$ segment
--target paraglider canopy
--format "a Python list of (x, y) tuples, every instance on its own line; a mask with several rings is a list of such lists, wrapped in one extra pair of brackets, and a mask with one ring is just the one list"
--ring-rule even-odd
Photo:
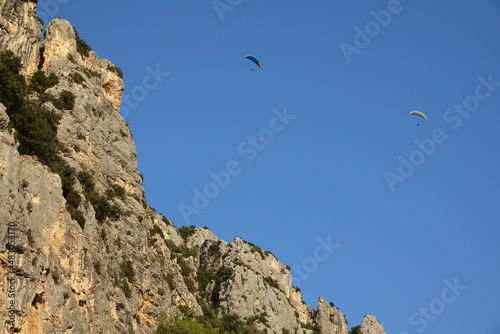
[[(424, 119), (424, 120), (428, 120), (427, 119), (426, 115), (419, 111), (413, 111), (408, 115), (415, 115), (420, 117)], [(420, 124), (418, 123), (417, 125), (419, 126)]]
[(261, 68), (261, 64), (255, 57), (248, 55), (244, 58), (246, 58), (252, 61), (253, 62)]
[(426, 115), (419, 111), (413, 111), (408, 115), (415, 115), (420, 117), (424, 119), (424, 120), (428, 120), (427, 119)]

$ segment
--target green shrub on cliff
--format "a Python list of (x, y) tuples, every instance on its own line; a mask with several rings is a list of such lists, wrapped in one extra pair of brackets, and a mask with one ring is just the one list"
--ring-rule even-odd
[(81, 54), (83, 58), (84, 57), (88, 57), (92, 49), (84, 40), (80, 38), (79, 34), (75, 28), (73, 27), (75, 33), (77, 49), (77, 52)]
[(26, 84), (24, 76), (19, 73), (22, 67), (21, 59), (15, 56), (13, 52), (9, 50), (4, 51), (0, 51), (0, 101), (6, 108), (9, 116), (18, 110), (22, 106), (26, 92)]
[(55, 86), (59, 81), (58, 77), (53, 73), (50, 73), (48, 77), (46, 76), (44, 71), (40, 70), (37, 70), (33, 75), (30, 80), (30, 87), (35, 90), (39, 92), (42, 92), (51, 87)]
[[(51, 171), (59, 175), (62, 182), (63, 195), (67, 201), (67, 208), (72, 217), (83, 228), (85, 221), (84, 215), (78, 208), (80, 201), (80, 196), (74, 188), (75, 178), (75, 172), (59, 154), (61, 150), (61, 146), (57, 139), (57, 129), (61, 117), (51, 111), (43, 109), (40, 105), (26, 98), (28, 87), (23, 75), (19, 73), (22, 67), (21, 59), (15, 56), (11, 50), (0, 51), (0, 102), (6, 107), (6, 111), (10, 119), (10, 127), (16, 129), (16, 139), (19, 144), (18, 149), (19, 153), (37, 157), (43, 164), (49, 167)], [(57, 77), (53, 76), (46, 77), (43, 71), (37, 71), (30, 81), (30, 85), (44, 89), (57, 84)]]
[(52, 104), (58, 109), (63, 110), (71, 110), (74, 108), (75, 102), (75, 96), (72, 92), (67, 90), (63, 90), (60, 94), (58, 98), (53, 99)]

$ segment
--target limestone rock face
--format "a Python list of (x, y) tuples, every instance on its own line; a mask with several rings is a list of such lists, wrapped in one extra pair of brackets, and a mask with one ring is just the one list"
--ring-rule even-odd
[[(70, 57), (77, 59), (79, 64), (83, 64), (84, 62), (77, 50), (76, 35), (75, 31), (69, 22), (63, 19), (57, 18), (48, 24), (44, 36), (44, 57), (43, 68), (47, 68), (51, 62), (57, 61), (62, 59), (68, 61)], [(67, 63), (64, 61), (62, 65), (63, 66)]]
[[(229, 248), (223, 261), (223, 267), (228, 269), (232, 272), (231, 276), (221, 288), (219, 299), (224, 300), (220, 303), (220, 307), (230, 313), (236, 313), (243, 317), (248, 317), (254, 315), (263, 315), (267, 320), (271, 328), (280, 331), (284, 328), (294, 332), (299, 326), (293, 307), (288, 299), (292, 289), (291, 284), (292, 279), (289, 270), (277, 260), (275, 256), (269, 253), (265, 253), (256, 246), (246, 243), (241, 238), (236, 238), (229, 244)], [(265, 327), (263, 323), (258, 329), (263, 330)]]
[[(71, 112), (63, 113), (58, 132), (58, 139), (65, 143), (72, 148), (72, 160), (94, 171), (94, 177), (99, 179), (97, 184), (102, 185), (108, 183), (117, 184), (125, 188), (128, 193), (143, 196), (144, 191), (140, 185), (142, 181), (137, 169), (137, 157), (133, 140), (127, 124), (118, 113), (119, 106), (124, 86), (122, 79), (113, 71), (108, 69), (113, 66), (107, 59), (99, 59), (92, 50), (85, 60), (76, 50), (75, 34), (73, 29), (67, 21), (60, 19), (55, 19), (46, 28), (44, 44), (44, 70), (50, 73), (55, 73), (60, 79), (60, 84), (46, 91), (56, 97), (64, 90), (72, 91), (76, 95), (75, 107)], [(48, 109), (51, 102), (46, 102)]]
[[(75, 31), (69, 22), (58, 18), (48, 24), (43, 42), (40, 22), (35, 18), (36, 1), (0, 0), (0, 50), (10, 49), (23, 60), (25, 74), (33, 73), (40, 68), (48, 75), (53, 73), (60, 80), (56, 85), (45, 90), (45, 96), (35, 91), (27, 97), (42, 108), (60, 116), (56, 137), (61, 147), (59, 156), (68, 166), (76, 200), (63, 191), (65, 181), (35, 156), (19, 154), (15, 127), (9, 126), (9, 111), (0, 102), (0, 244), (7, 245), (15, 239), (13, 248), (0, 247), (0, 286), (6, 291), (6, 280), (12, 278), (14, 295), (0, 293), (0, 306), (15, 303), (14, 321), (7, 312), (0, 312), (0, 320), (9, 331), (25, 334), (52, 333), (151, 333), (158, 325), (159, 315), (180, 316), (187, 307), (194, 316), (236, 314), (243, 321), (251, 321), (261, 332), (312, 334), (315, 325), (324, 333), (347, 334), (347, 328), (343, 314), (320, 298), (317, 311), (305, 303), (298, 288), (292, 286), (290, 269), (269, 252), (239, 238), (229, 242), (219, 239), (208, 228), (178, 227), (147, 204), (138, 167), (135, 146), (127, 124), (118, 112), (124, 87), (120, 73), (110, 61), (99, 57), (92, 51), (87, 54), (79, 52)], [(75, 105), (69, 110), (58, 110), (53, 102), (64, 90), (75, 95)], [(81, 214), (80, 223), (73, 219), (75, 208)], [(369, 331), (381, 329), (374, 322)], [(113, 213), (103, 218), (102, 212)], [(369, 326), (366, 317), (362, 326)]]
[(6, 112), (6, 109), (4, 105), (0, 103), (0, 132), (2, 132), (6, 130), (8, 126), (10, 120)]
[(347, 323), (344, 316), (337, 307), (336, 309), (328, 303), (321, 297), (319, 297), (317, 312), (315, 322), (321, 329), (321, 334), (348, 334)]
[(79, 72), (88, 78), (91, 77), (98, 78), (100, 88), (103, 96), (110, 102), (114, 109), (118, 111), (120, 106), (124, 85), (122, 80), (117, 72), (112, 69), (116, 67), (109, 61), (110, 60), (98, 58), (94, 51), (89, 51), (89, 56), (85, 56), (78, 52), (75, 30), (68, 21), (57, 18), (48, 24), (45, 33), (43, 59), (44, 57), (43, 68), (49, 72), (56, 71), (61, 71), (68, 75), (72, 73)]
[(362, 334), (386, 334), (385, 330), (384, 329), (380, 323), (376, 318), (375, 316), (370, 315), (366, 315), (363, 320), (361, 326), (360, 324), (359, 332)]
[(32, 74), (37, 70), (40, 62), (40, 52), (42, 45), (42, 31), (43, 27), (41, 21), (37, 18), (36, 13), (37, 8), (36, 1), (22, 1), (0, 0), (0, 50), (12, 50), (17, 56), (21, 57), (22, 61), (24, 65), (23, 70), (24, 74)]
[[(15, 324), (9, 324), (8, 329), (22, 333), (122, 333), (132, 329), (139, 333), (151, 333), (160, 314), (180, 314), (176, 306), (180, 304), (189, 305), (200, 313), (196, 298), (189, 290), (183, 279), (180, 266), (171, 257), (171, 250), (165, 245), (155, 241), (150, 232), (155, 225), (163, 231), (165, 238), (178, 245), (184, 241), (170, 222), (147, 205), (140, 175), (137, 169), (137, 156), (131, 134), (126, 123), (117, 111), (124, 85), (108, 60), (99, 58), (92, 50), (86, 58), (77, 53), (74, 30), (67, 21), (56, 19), (46, 28), (47, 38), (44, 42), (43, 64), (46, 74), (53, 73), (59, 78), (59, 83), (45, 92), (57, 98), (64, 89), (76, 95), (73, 110), (57, 110), (52, 103), (33, 96), (43, 109), (52, 111), (61, 117), (56, 138), (65, 150), (60, 154), (76, 175), (85, 172), (92, 176), (94, 191), (102, 197), (114, 186), (119, 186), (125, 193), (108, 200), (120, 213), (120, 217), (104, 224), (97, 220), (95, 207), (86, 196), (82, 180), (74, 176), (74, 186), (81, 199), (78, 207), (86, 221), (83, 230), (72, 217), (63, 194), (61, 178), (34, 157), (19, 154), (14, 129), (8, 130), (9, 118), (4, 106), (0, 104), (0, 237), (6, 245), (9, 233), (8, 222), (15, 224), (16, 249), (14, 271), (9, 266), (9, 251), (3, 247), (0, 253), (0, 278), (3, 286), (9, 277), (15, 277), (15, 298), (8, 298), (6, 294), (0, 294), (0, 302), (6, 305), (14, 300), (17, 310)], [(38, 60), (32, 61), (30, 45), (42, 45), (41, 34), (23, 35), (19, 24), (26, 24), (26, 8), (36, 8), (35, 4), (14, 0), (2, 1), (2, 28), (1, 49), (12, 49), (32, 73), (38, 69)], [(8, 316), (2, 311), (1, 320), (5, 324)]]

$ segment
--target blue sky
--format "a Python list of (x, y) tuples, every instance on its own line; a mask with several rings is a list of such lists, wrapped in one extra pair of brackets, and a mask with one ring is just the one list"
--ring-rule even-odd
[[(270, 251), (294, 270), (294, 284), (299, 286), (307, 303), (316, 308), (318, 295), (336, 304), (346, 316), (350, 327), (359, 325), (365, 314), (374, 314), (389, 333), (498, 333), (500, 329), (500, 269), (499, 265), (500, 245), (500, 138), (498, 128), (500, 121), (500, 1), (488, 0), (477, 2), (461, 0), (435, 2), (430, 0), (352, 1), (261, 1), (221, 0), (219, 13), (212, 2), (161, 1), (126, 2), (39, 0), (39, 14), (46, 22), (57, 15), (71, 22), (99, 56), (109, 59), (123, 70), (128, 104), (122, 104), (122, 112), (134, 135), (148, 202), (177, 225), (207, 226), (219, 237), (229, 242), (237, 235)], [(258, 69), (243, 57), (250, 53), (263, 63)], [(418, 109), (428, 116), (427, 122), (407, 114)], [(156, 72), (158, 81), (152, 81), (150, 72)], [(211, 175), (219, 175), (218, 184)]]

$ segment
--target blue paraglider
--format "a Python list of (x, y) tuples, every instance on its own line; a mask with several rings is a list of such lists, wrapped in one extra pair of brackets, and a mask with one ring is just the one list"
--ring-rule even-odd
[[(261, 68), (261, 64), (255, 57), (248, 55), (244, 58), (246, 58), (252, 61), (253, 62)], [(253, 71), (253, 67), (251, 70)]]

